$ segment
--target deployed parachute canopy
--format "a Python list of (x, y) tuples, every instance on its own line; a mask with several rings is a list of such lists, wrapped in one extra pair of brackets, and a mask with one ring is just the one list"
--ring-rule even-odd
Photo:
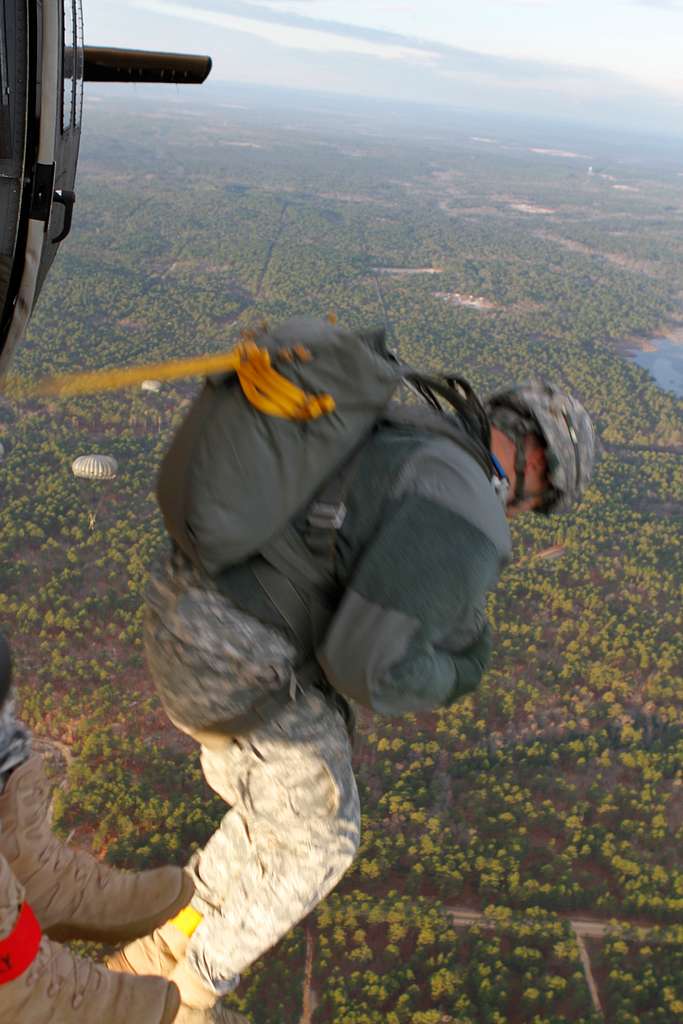
[(87, 487), (88, 497), (88, 518), (90, 530), (94, 530), (98, 511), (105, 494), (99, 484), (116, 479), (118, 471), (118, 465), (116, 459), (110, 456), (93, 454), (77, 457), (72, 464), (72, 471), (75, 477), (91, 482)]
[(118, 470), (118, 465), (116, 459), (110, 456), (95, 454), (79, 456), (72, 464), (72, 468), (73, 474), (77, 477), (94, 480), (110, 480), (116, 477)]

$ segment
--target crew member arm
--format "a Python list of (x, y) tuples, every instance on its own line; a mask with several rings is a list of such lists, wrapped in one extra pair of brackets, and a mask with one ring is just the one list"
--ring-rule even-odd
[(501, 566), (500, 550), (482, 530), (445, 504), (412, 490), (390, 501), (377, 534), (362, 555), (317, 654), (329, 682), (345, 695), (350, 695), (384, 714), (426, 710), (449, 704), (477, 686), (489, 660), (491, 642), (483, 608), (487, 592), (495, 585)]

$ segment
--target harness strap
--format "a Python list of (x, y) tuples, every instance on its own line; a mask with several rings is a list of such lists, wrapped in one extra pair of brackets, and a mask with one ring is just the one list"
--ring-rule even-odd
[(304, 539), (306, 549), (330, 576), (330, 580), (334, 583), (335, 573), (337, 535), (346, 518), (347, 508), (345, 502), (370, 435), (365, 435), (345, 463), (321, 489), (307, 511)]
[(244, 736), (261, 726), (270, 722), (292, 699), (291, 685), (290, 682), (271, 694), (267, 694), (256, 699), (245, 713), (225, 719), (221, 719), (202, 729), (186, 729), (201, 745), (209, 749), (220, 749), (225, 747), (226, 740), (239, 736)]
[[(290, 682), (272, 694), (266, 695), (256, 700), (244, 714), (227, 719), (219, 720), (204, 729), (199, 730), (193, 729), (187, 730), (197, 742), (208, 749), (220, 749), (225, 747), (226, 741), (234, 737), (245, 736), (259, 727), (270, 723), (295, 697), (295, 689), (314, 685), (341, 714), (345, 721), (350, 738), (353, 739), (355, 728), (355, 717), (349, 703), (328, 684), (318, 663), (313, 657), (294, 673)], [(171, 922), (184, 931), (183, 927), (175, 920)]]
[(516, 477), (515, 490), (515, 503), (520, 504), (525, 498), (526, 454), (524, 444), (524, 437), (516, 436), (515, 441), (516, 454), (515, 455), (515, 473)]
[(253, 574), (258, 582), (288, 626), (292, 633), (297, 639), (310, 645), (313, 639), (313, 632), (309, 608), (306, 602), (290, 579), (272, 565), (264, 560), (253, 566)]
[(9, 983), (17, 979), (28, 969), (35, 959), (38, 953), (42, 937), (42, 932), (38, 921), (28, 903), (23, 903), (13, 929), (9, 936), (0, 942), (0, 985)]
[(315, 562), (302, 537), (290, 522), (281, 533), (262, 548), (259, 553), (264, 560), (308, 592), (312, 586), (324, 589), (330, 582), (329, 574)]

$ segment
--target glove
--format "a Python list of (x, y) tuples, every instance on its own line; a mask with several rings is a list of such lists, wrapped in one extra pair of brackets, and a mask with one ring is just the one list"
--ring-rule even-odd
[(492, 634), (488, 622), (484, 622), (482, 630), (477, 639), (467, 648), (459, 652), (451, 654), (456, 670), (456, 682), (453, 694), (453, 700), (476, 689), (490, 661), (493, 645)]

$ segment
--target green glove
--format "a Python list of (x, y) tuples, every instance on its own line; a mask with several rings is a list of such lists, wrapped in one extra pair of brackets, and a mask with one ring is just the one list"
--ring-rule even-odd
[(490, 661), (493, 645), (491, 629), (486, 621), (479, 637), (467, 648), (460, 652), (451, 655), (456, 669), (456, 682), (452, 697), (453, 700), (476, 689)]

